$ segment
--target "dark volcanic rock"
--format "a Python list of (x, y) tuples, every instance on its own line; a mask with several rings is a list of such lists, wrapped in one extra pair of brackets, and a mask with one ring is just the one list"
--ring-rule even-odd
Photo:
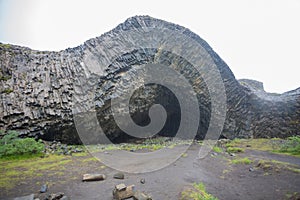
[[(83, 126), (87, 126), (87, 134), (93, 134), (95, 130), (89, 128), (88, 108), (92, 104), (95, 109), (98, 120), (106, 135), (112, 140), (118, 142), (132, 138), (120, 130), (114, 121), (111, 112), (111, 102), (118, 94), (117, 86), (125, 87), (131, 83), (134, 77), (135, 83), (141, 81), (137, 75), (141, 65), (153, 63), (171, 66), (182, 73), (189, 81), (197, 95), (201, 115), (197, 138), (204, 138), (209, 125), (211, 113), (211, 102), (209, 90), (202, 77), (188, 61), (178, 55), (158, 47), (151, 47), (126, 51), (126, 44), (132, 42), (128, 39), (114, 37), (122, 30), (145, 30), (149, 27), (158, 27), (176, 31), (196, 41), (212, 58), (220, 73), (225, 87), (227, 99), (227, 114), (222, 136), (227, 138), (242, 137), (284, 137), (299, 134), (300, 126), (300, 89), (279, 95), (269, 94), (264, 91), (261, 83), (247, 80), (237, 81), (227, 65), (204, 40), (184, 27), (146, 16), (139, 16), (130, 18), (111, 31), (97, 38), (92, 39), (77, 47), (57, 52), (32, 50), (28, 48), (11, 45), (0, 44), (0, 96), (1, 100), (0, 111), (0, 128), (6, 130), (17, 130), (24, 136), (33, 136), (48, 140), (55, 140), (70, 143), (80, 143), (73, 120), (74, 114), (85, 112), (79, 121)], [(147, 85), (136, 90), (130, 100), (130, 114), (136, 124), (143, 126), (149, 124), (148, 110), (154, 104), (159, 103), (166, 108), (168, 117), (165, 125), (159, 134), (166, 136), (173, 136), (178, 129), (180, 122), (180, 107), (173, 93), (169, 90), (160, 85)], [(124, 52), (105, 66), (99, 65), (116, 52)], [(216, 76), (210, 78), (216, 81)]]
[(113, 178), (118, 179), (124, 179), (125, 175), (124, 177), (124, 173), (119, 172), (115, 174), (114, 173)]
[(251, 101), (252, 101), (251, 106), (251, 129), (254, 137), (279, 137), (284, 138), (288, 136), (295, 135), (299, 135), (300, 121), (300, 88), (282, 94), (270, 93), (265, 92), (263, 88), (263, 84), (256, 81), (242, 79), (244, 80), (239, 80), (241, 84), (252, 92)]

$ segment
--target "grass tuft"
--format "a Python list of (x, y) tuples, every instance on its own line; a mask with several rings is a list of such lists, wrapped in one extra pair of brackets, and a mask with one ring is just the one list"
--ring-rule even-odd
[(231, 163), (234, 164), (252, 164), (250, 163), (254, 162), (247, 157), (245, 157), (243, 158), (235, 159), (231, 160)]
[(202, 183), (194, 183), (192, 188), (187, 189), (181, 192), (181, 200), (219, 200), (211, 194), (209, 194), (206, 190), (206, 188), (204, 184)]
[(243, 149), (239, 147), (229, 147), (225, 150), (229, 153), (240, 153), (244, 152), (244, 149)]
[(218, 147), (219, 146), (214, 146), (213, 149), (214, 152), (219, 153), (223, 152), (222, 148)]

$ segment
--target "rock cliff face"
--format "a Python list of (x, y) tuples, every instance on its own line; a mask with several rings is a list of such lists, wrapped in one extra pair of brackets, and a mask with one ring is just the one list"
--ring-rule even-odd
[[(17, 130), (24, 136), (31, 136), (51, 140), (58, 140), (69, 143), (80, 143), (73, 120), (74, 113), (80, 113), (82, 109), (92, 101), (95, 106), (99, 123), (107, 136), (113, 141), (121, 141), (132, 138), (120, 130), (114, 121), (111, 111), (111, 101), (119, 94), (114, 91), (117, 85), (127, 86), (134, 76), (136, 81), (142, 81), (137, 77), (139, 66), (150, 63), (169, 65), (178, 70), (188, 78), (197, 95), (201, 115), (197, 137), (204, 138), (210, 122), (211, 110), (211, 99), (206, 83), (200, 75), (187, 60), (173, 53), (159, 48), (143, 48), (124, 53), (108, 65), (95, 68), (99, 62), (104, 60), (116, 51), (122, 51), (126, 45), (127, 40), (116, 40), (115, 35), (122, 30), (133, 29), (137, 31), (146, 29), (150, 27), (163, 27), (167, 29), (179, 31), (187, 37), (193, 38), (210, 55), (218, 69), (225, 86), (227, 110), (226, 120), (223, 129), (222, 136), (227, 138), (244, 137), (285, 137), (299, 134), (300, 126), (300, 89), (279, 95), (265, 93), (262, 83), (249, 80), (243, 80), (237, 81), (228, 66), (212, 49), (204, 40), (184, 27), (146, 16), (140, 16), (130, 18), (111, 31), (97, 38), (92, 39), (77, 47), (57, 52), (38, 51), (23, 47), (4, 44), (0, 44), (0, 130)], [(180, 106), (173, 93), (159, 85), (146, 85), (145, 87), (137, 89), (131, 98), (130, 114), (135, 122), (140, 125), (145, 125), (149, 124), (148, 109), (156, 102), (166, 107), (168, 117), (165, 125), (159, 134), (170, 136), (176, 133), (180, 119)], [(81, 85), (93, 85), (93, 91), (88, 90)], [(83, 124), (88, 122), (83, 120)]]
[(300, 88), (281, 94), (268, 93), (264, 91), (263, 84), (259, 82), (251, 80), (246, 80), (244, 79), (239, 81), (242, 85), (251, 91), (251, 106), (250, 108), (252, 113), (251, 128), (254, 137), (285, 137), (293, 135), (299, 135), (300, 121)]

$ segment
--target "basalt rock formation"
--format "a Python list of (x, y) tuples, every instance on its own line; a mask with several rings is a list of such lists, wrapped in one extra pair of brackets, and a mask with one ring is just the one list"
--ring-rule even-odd
[[(123, 53), (105, 66), (95, 67), (99, 61), (103, 61), (114, 52), (124, 50), (128, 38), (121, 40), (116, 40), (115, 35), (123, 30), (143, 31), (150, 27), (162, 27), (166, 29), (178, 31), (187, 37), (192, 38), (208, 53), (219, 71), (225, 87), (227, 111), (226, 118), (221, 137), (231, 138), (266, 137), (285, 137), (299, 134), (300, 126), (300, 89), (280, 94), (269, 94), (264, 91), (262, 83), (249, 80), (236, 80), (228, 66), (204, 40), (184, 27), (146, 16), (136, 16), (128, 19), (111, 31), (91, 40), (86, 41), (83, 45), (57, 52), (47, 51), (38, 51), (23, 47), (5, 44), (0, 44), (0, 130), (18, 130), (22, 136), (28, 136), (42, 138), (48, 140), (58, 140), (69, 143), (80, 143), (74, 123), (74, 113), (80, 113), (83, 107), (93, 101), (99, 123), (107, 136), (112, 140), (117, 142), (132, 138), (117, 127), (111, 112), (111, 102), (118, 94), (115, 90), (118, 85), (126, 86), (133, 80), (139, 83), (138, 71), (140, 66), (149, 63), (155, 63), (174, 67), (188, 78), (197, 95), (201, 115), (196, 138), (204, 138), (209, 125), (211, 113), (211, 103), (210, 94), (205, 81), (190, 63), (182, 57), (166, 50), (153, 47), (137, 49)], [(158, 135), (173, 136), (176, 132), (180, 123), (180, 106), (173, 93), (162, 86), (153, 84), (143, 87), (136, 90), (130, 100), (130, 113), (133, 120), (139, 125), (145, 125), (149, 124), (148, 109), (157, 102), (165, 107), (168, 117), (165, 125)], [(91, 92), (81, 85), (93, 85)], [(82, 123), (89, 123), (83, 119)]]

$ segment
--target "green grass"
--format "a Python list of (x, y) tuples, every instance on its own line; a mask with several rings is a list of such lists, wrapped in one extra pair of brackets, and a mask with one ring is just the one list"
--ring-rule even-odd
[(265, 171), (273, 171), (278, 172), (284, 170), (288, 170), (295, 173), (300, 173), (300, 169), (299, 166), (295, 165), (285, 162), (283, 162), (275, 160), (259, 160), (256, 166), (258, 168), (260, 168), (264, 170)]
[[(80, 166), (88, 165), (99, 161), (95, 158), (91, 157), (87, 154), (82, 153), (74, 154), (75, 155), (81, 154), (78, 156), (71, 156), (63, 155), (51, 154), (46, 157), (28, 157), (26, 158), (22, 156), (13, 159), (9, 158), (4, 158), (0, 159), (0, 190), (9, 190), (14, 188), (20, 181), (29, 180), (41, 176), (50, 177), (55, 176), (53, 177), (61, 176), (68, 172), (70, 166), (74, 166), (74, 164), (79, 163)], [(101, 170), (106, 167), (102, 165), (96, 169)]]
[(283, 143), (278, 151), (278, 152), (285, 153), (292, 155), (300, 156), (300, 136), (292, 136), (294, 137), (290, 137)]
[(90, 158), (86, 158), (82, 160), (80, 161), (86, 163), (93, 162), (98, 162), (98, 159), (94, 157), (88, 157)]
[(31, 138), (18, 138), (18, 133), (15, 131), (8, 131), (8, 133), (1, 138), (0, 141), (0, 158), (10, 157), (19, 159), (18, 158), (23, 156), (26, 157), (37, 154), (38, 155), (42, 154), (45, 148), (44, 144), (40, 141), (36, 141), (35, 139)]
[(212, 150), (217, 153), (219, 153), (223, 152), (222, 148), (218, 147), (219, 146), (214, 146)]
[(271, 152), (279, 154), (290, 155), (298, 157), (300, 157), (300, 141), (299, 136), (295, 136), (285, 139), (276, 138), (268, 139), (264, 138), (256, 139), (235, 139), (229, 142), (225, 145), (227, 149), (227, 151), (231, 151), (232, 149), (239, 148), (244, 150), (246, 149)]
[(268, 151), (272, 151), (277, 146), (273, 145), (273, 139), (267, 139), (261, 138), (263, 139), (235, 139), (227, 143), (226, 146), (227, 148), (232, 147), (236, 147), (246, 149), (246, 148), (255, 150)]
[(244, 152), (244, 149), (239, 147), (229, 147), (225, 150), (229, 153), (240, 153)]
[(231, 163), (234, 164), (252, 164), (250, 163), (254, 162), (247, 157), (243, 157), (245, 158), (240, 158), (231, 160)]
[(3, 161), (15, 160), (18, 161), (18, 160), (20, 161), (30, 159), (36, 158), (40, 158), (44, 156), (44, 153), (30, 154), (32, 153), (25, 153), (27, 154), (17, 155), (13, 155), (2, 157), (0, 157), (0, 162)]
[(211, 194), (209, 194), (206, 190), (205, 185), (202, 183), (194, 183), (192, 188), (187, 189), (181, 192), (181, 196), (180, 199), (183, 200), (219, 200)]
[(83, 152), (77, 153), (73, 153), (72, 156), (75, 157), (84, 157), (90, 155), (85, 151)]
[(54, 172), (61, 172), (64, 170), (66, 170), (64, 166), (71, 161), (71, 157), (55, 155), (51, 155), (45, 158), (35, 157), (29, 158), (21, 157), (12, 159), (10, 158), (4, 158), (0, 159), (0, 188), (4, 190), (10, 189), (14, 188), (19, 181), (24, 179), (38, 176), (42, 176), (46, 171), (47, 173)]

